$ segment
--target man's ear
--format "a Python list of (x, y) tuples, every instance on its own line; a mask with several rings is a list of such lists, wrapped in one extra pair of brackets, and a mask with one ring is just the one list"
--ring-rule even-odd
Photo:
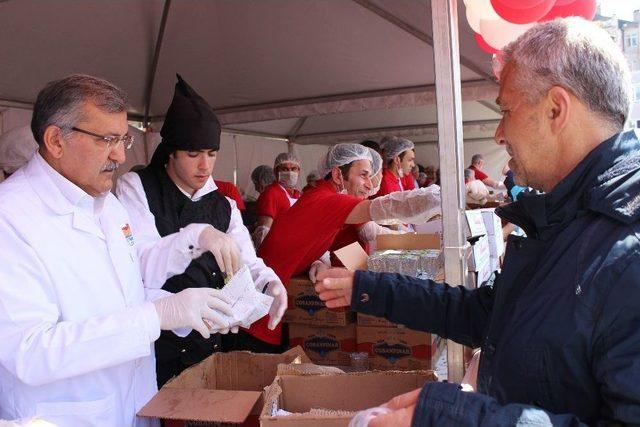
[(64, 151), (67, 146), (67, 144), (63, 137), (62, 130), (58, 127), (53, 125), (49, 125), (45, 130), (43, 134), (43, 147), (53, 159), (60, 159), (63, 155)]
[(569, 92), (565, 89), (558, 86), (554, 86), (547, 93), (545, 110), (546, 118), (549, 120), (551, 132), (558, 135), (567, 125), (572, 111), (572, 104), (573, 100)]
[(342, 184), (343, 180), (342, 176), (342, 172), (338, 167), (334, 167), (331, 171), (331, 179), (334, 184), (338, 185)]

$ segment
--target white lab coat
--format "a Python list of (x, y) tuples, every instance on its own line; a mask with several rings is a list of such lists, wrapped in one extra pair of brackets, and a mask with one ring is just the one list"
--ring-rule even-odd
[[(135, 240), (135, 229), (129, 234), (126, 227), (130, 222), (126, 211), (111, 193), (93, 199), (52, 169), (37, 153), (28, 163), (0, 185), (0, 355), (0, 419), (14, 419), (38, 415), (60, 426), (154, 426), (158, 421), (135, 417), (136, 412), (156, 393), (155, 363), (152, 344), (160, 334), (159, 318), (143, 287)], [(173, 249), (172, 265), (161, 265), (156, 274), (170, 275), (170, 271), (184, 269), (192, 258), (185, 252), (174, 248), (186, 246), (183, 240), (164, 241), (164, 253)], [(147, 255), (156, 249), (149, 247)]]

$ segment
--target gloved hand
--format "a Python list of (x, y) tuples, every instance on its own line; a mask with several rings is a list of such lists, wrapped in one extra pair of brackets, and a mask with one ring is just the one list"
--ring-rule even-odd
[(369, 221), (359, 228), (358, 232), (358, 236), (360, 240), (368, 243), (369, 254), (376, 250), (377, 243), (377, 239), (376, 239), (378, 235), (393, 234), (405, 234), (401, 231), (392, 230), (386, 227), (383, 227), (373, 221)]
[(325, 264), (322, 260), (317, 260), (312, 263), (312, 264), (309, 270), (309, 278), (311, 282), (316, 283), (316, 279), (317, 275), (321, 272), (329, 269), (330, 265)]
[(229, 298), (218, 290), (207, 288), (188, 288), (176, 294), (156, 300), (154, 304), (160, 321), (161, 330), (171, 330), (188, 327), (198, 331), (205, 339), (210, 337), (212, 330), (219, 329), (228, 329), (230, 325), (223, 315), (231, 316), (232, 312)]
[(441, 206), (440, 189), (436, 186), (425, 187), (407, 191), (390, 193), (390, 194), (372, 200), (369, 211), (372, 221), (379, 221), (393, 219), (397, 219), (405, 223), (409, 223), (416, 224), (425, 222), (441, 212)]
[(269, 311), (269, 320), (268, 327), (270, 330), (274, 330), (281, 320), (288, 306), (286, 287), (279, 281), (273, 281), (268, 283), (265, 292), (265, 294), (274, 298), (274, 299)]
[(269, 232), (271, 228), (263, 225), (261, 226), (257, 226), (252, 235), (252, 239), (254, 246), (257, 250)]
[(201, 249), (209, 251), (213, 254), (219, 267), (223, 273), (229, 274), (237, 272), (242, 265), (239, 248), (230, 236), (210, 226), (205, 228), (199, 235), (198, 242)]

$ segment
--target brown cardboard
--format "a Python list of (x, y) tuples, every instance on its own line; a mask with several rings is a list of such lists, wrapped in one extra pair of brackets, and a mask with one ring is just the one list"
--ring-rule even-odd
[(338, 365), (345, 366), (350, 364), (350, 353), (356, 351), (356, 325), (352, 324), (341, 327), (319, 327), (293, 323), (289, 325), (289, 343), (293, 346), (301, 346), (311, 360), (315, 363), (325, 365)]
[(376, 250), (399, 249), (441, 249), (441, 238), (437, 235), (408, 233), (406, 234), (388, 234), (378, 235), (376, 239)]
[(346, 268), (352, 271), (361, 270), (367, 270), (367, 254), (362, 247), (359, 242), (354, 242), (333, 252)]
[[(176, 420), (237, 423), (238, 418), (244, 420), (250, 413), (258, 414), (262, 406), (262, 399), (259, 392), (274, 381), (280, 363), (310, 363), (309, 359), (300, 347), (296, 347), (283, 354), (257, 354), (246, 352), (216, 353), (184, 371), (179, 375), (168, 382), (140, 411), (138, 415), (148, 417), (155, 417)], [(220, 404), (228, 409), (219, 409)]]
[(403, 370), (430, 369), (432, 365), (432, 360), (438, 351), (435, 344), (436, 336), (424, 332), (416, 331), (405, 328), (371, 327), (357, 326), (357, 345), (358, 351), (369, 353), (369, 364), (371, 369), (390, 369)]
[(190, 389), (162, 388), (150, 402), (139, 411), (139, 416), (179, 420), (210, 421), (239, 424), (243, 422), (262, 394), (256, 391), (232, 391), (201, 389)]
[(290, 280), (287, 287), (288, 297), (288, 308), (284, 317), (285, 321), (291, 323), (299, 323), (318, 326), (345, 326), (355, 321), (355, 314), (346, 308), (331, 309), (327, 308), (324, 302), (320, 300), (315, 290), (314, 285), (308, 278), (302, 277), (295, 277)]
[[(428, 381), (436, 381), (438, 377), (431, 371), (417, 371), (413, 372), (373, 372), (327, 375), (288, 375), (276, 377), (273, 384), (265, 390), (265, 403), (260, 418), (260, 426), (265, 427), (312, 427), (319, 426), (346, 427), (356, 411), (378, 406), (396, 396), (423, 386)], [(273, 408), (295, 413), (288, 416), (271, 416)]]
[(357, 313), (357, 326), (377, 327), (396, 328), (400, 326), (400, 325), (391, 322), (384, 318), (364, 314), (360, 313)]

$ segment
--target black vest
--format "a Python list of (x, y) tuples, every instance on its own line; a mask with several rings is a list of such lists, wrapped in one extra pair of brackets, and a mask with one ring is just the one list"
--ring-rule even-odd
[[(154, 216), (157, 230), (162, 237), (177, 232), (182, 228), (193, 223), (206, 223), (223, 232), (228, 231), (231, 215), (231, 206), (227, 199), (216, 191), (209, 193), (196, 202), (192, 201), (177, 188), (164, 169), (149, 166), (137, 172), (141, 180), (151, 212)], [(213, 353), (214, 347), (220, 345), (219, 335), (215, 335), (206, 341), (196, 330), (183, 339), (169, 331), (162, 331), (161, 336), (156, 343), (156, 357), (158, 364), (158, 379), (167, 376), (161, 371), (163, 363), (170, 361), (173, 366), (178, 358), (185, 367), (195, 364)], [(224, 287), (224, 278), (211, 252), (207, 252), (191, 262), (184, 273), (172, 277), (165, 282), (162, 288), (174, 294), (190, 287), (209, 287), (218, 289)]]

